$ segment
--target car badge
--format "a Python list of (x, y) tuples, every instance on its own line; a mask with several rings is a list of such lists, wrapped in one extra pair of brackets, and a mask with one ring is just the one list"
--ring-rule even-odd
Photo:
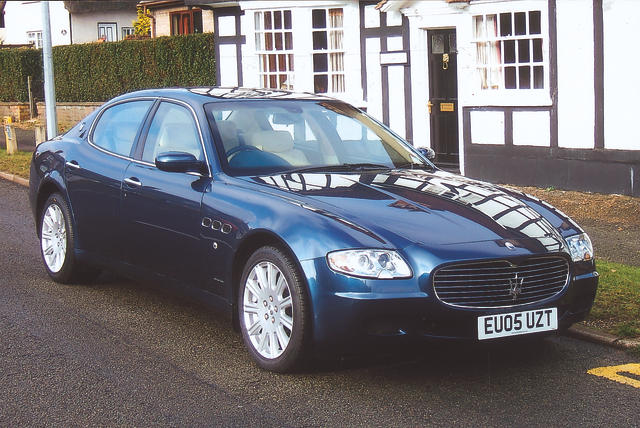
[(515, 301), (519, 296), (522, 292), (522, 287), (524, 280), (524, 278), (518, 278), (518, 274), (516, 273), (514, 278), (510, 279), (509, 282), (509, 295), (513, 297), (511, 298)]
[(510, 250), (515, 250), (515, 245), (514, 245), (510, 242), (506, 241), (508, 242), (505, 242), (505, 247)]

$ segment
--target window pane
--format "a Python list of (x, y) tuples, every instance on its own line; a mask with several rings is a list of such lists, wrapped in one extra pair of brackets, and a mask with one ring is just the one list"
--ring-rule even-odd
[(330, 28), (342, 28), (343, 26), (343, 9), (339, 8), (337, 9), (329, 9)]
[(544, 76), (543, 67), (541, 66), (535, 66), (534, 69), (534, 88), (537, 89), (543, 89), (544, 87)]
[(149, 108), (153, 102), (151, 101), (136, 101), (124, 103), (108, 108), (101, 116), (92, 134), (92, 142), (96, 145), (104, 149), (117, 154), (129, 157), (136, 135)]
[(527, 40), (518, 40), (518, 52), (519, 62), (529, 62), (530, 60), (530, 52), (529, 45), (530, 39), (525, 39)]
[(282, 12), (280, 11), (275, 11), (274, 14), (274, 28), (277, 29), (281, 29), (282, 27)]
[(539, 11), (533, 11), (529, 12), (529, 34), (541, 34), (541, 12)]
[(528, 66), (522, 66), (520, 67), (519, 68), (519, 88), (522, 89), (530, 89), (531, 86), (530, 81), (531, 76), (530, 73), (530, 67)]
[(314, 72), (327, 72), (328, 70), (328, 65), (327, 54), (321, 53), (323, 54), (313, 54), (313, 60)]
[(256, 12), (254, 16), (255, 28), (257, 30), (258, 30), (262, 29), (261, 25), (260, 25), (262, 21), (262, 13), (260, 12)]
[(279, 33), (275, 33), (275, 49), (278, 50), (283, 50), (283, 40), (282, 33), (278, 32)]
[(290, 29), (292, 28), (291, 11), (287, 10), (285, 11), (284, 12), (284, 28), (286, 29)]
[(326, 21), (326, 11), (323, 9), (316, 9), (312, 11), (312, 28), (327, 28)]
[(526, 14), (523, 12), (519, 12), (514, 14), (515, 20), (514, 18), (515, 28), (515, 35), (523, 35), (527, 34), (526, 29)]
[(331, 71), (335, 72), (338, 71), (344, 71), (344, 63), (343, 56), (344, 58), (344, 53), (331, 53), (330, 56), (331, 67)]
[(201, 33), (203, 32), (202, 19), (202, 12), (200, 11), (195, 11), (193, 14), (193, 32), (196, 33)]
[(326, 75), (318, 75), (314, 76), (314, 92), (319, 93), (326, 93), (328, 90), (328, 76)]
[(513, 34), (512, 29), (511, 13), (501, 13), (500, 16), (500, 35), (504, 37), (505, 36), (510, 36)]
[(264, 12), (264, 28), (265, 30), (269, 30), (273, 28), (272, 27), (271, 12)]
[(515, 56), (516, 58), (515, 49), (515, 41), (513, 40), (508, 40), (504, 41), (504, 62), (507, 64), (515, 63)]
[(281, 54), (279, 55), (278, 56), (278, 71), (287, 71), (286, 64), (286, 55), (282, 54)]
[(435, 54), (440, 54), (444, 53), (444, 36), (440, 34), (435, 34), (437, 35), (432, 35), (432, 53)]
[(516, 71), (515, 67), (505, 67), (505, 88), (508, 89), (515, 89), (516, 87)]
[(291, 50), (293, 49), (292, 38), (292, 33), (290, 32), (286, 32), (285, 35), (285, 49), (287, 50)]
[(316, 50), (322, 50), (327, 49), (327, 35), (326, 31), (314, 31), (313, 34), (313, 49)]
[(200, 160), (204, 159), (203, 153), (196, 124), (190, 112), (184, 107), (172, 103), (162, 102), (155, 114), (153, 120), (149, 129), (143, 152), (142, 160), (153, 163), (159, 154), (172, 151), (182, 152), (191, 154)]
[(534, 39), (533, 42), (533, 61), (536, 62), (542, 62), (543, 60), (542, 45), (542, 39)]

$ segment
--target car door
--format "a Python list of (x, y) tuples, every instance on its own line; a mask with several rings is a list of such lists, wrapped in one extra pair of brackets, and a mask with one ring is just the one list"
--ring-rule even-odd
[(131, 161), (131, 153), (145, 118), (154, 100), (146, 99), (121, 102), (105, 108), (97, 117), (93, 124), (86, 141), (83, 141), (67, 153), (65, 169), (65, 178), (69, 197), (78, 231), (77, 236), (79, 248), (90, 255), (100, 258), (118, 258), (121, 254), (121, 230), (120, 213), (121, 185), (125, 171)]
[(202, 273), (203, 244), (200, 238), (201, 218), (201, 205), (203, 194), (209, 187), (211, 182), (208, 172), (204, 174), (161, 171), (155, 165), (155, 159), (159, 154), (169, 152), (186, 152), (192, 154), (199, 160), (206, 161), (202, 140), (195, 116), (188, 106), (177, 102), (161, 101), (151, 119), (146, 134), (141, 140), (135, 161), (129, 165), (124, 175), (123, 186), (122, 211), (126, 235), (125, 257), (130, 264), (182, 282), (199, 285)]

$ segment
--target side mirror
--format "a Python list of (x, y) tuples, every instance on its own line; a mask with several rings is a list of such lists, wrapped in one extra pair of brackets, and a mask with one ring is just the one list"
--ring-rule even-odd
[(430, 161), (432, 161), (435, 159), (436, 155), (435, 151), (432, 148), (428, 147), (419, 147), (421, 148), (417, 148), (418, 152), (425, 157)]
[(202, 173), (204, 166), (204, 162), (197, 160), (194, 155), (184, 152), (165, 152), (158, 155), (155, 160), (155, 164), (158, 169), (168, 172), (193, 172)]

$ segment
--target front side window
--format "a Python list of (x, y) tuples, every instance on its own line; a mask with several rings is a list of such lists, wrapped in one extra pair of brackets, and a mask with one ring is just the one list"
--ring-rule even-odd
[(43, 44), (42, 37), (42, 31), (30, 31), (32, 32), (27, 32), (28, 41), (36, 48), (38, 49), (42, 48)]
[(181, 152), (191, 154), (199, 160), (204, 160), (203, 150), (201, 145), (197, 126), (192, 115), (188, 109), (180, 105), (168, 102), (162, 102), (156, 112), (151, 123), (147, 136), (143, 152), (142, 160), (147, 162), (154, 163), (159, 154), (169, 152)]
[(134, 101), (121, 103), (107, 109), (101, 114), (94, 128), (92, 135), (92, 142), (97, 146), (110, 152), (129, 157), (137, 134), (149, 108), (154, 101), (144, 101)]
[(533, 11), (509, 12), (496, 14), (478, 15), (473, 17), (474, 43), (476, 47), (476, 65), (479, 81), (479, 87), (483, 90), (519, 89), (524, 90), (545, 88), (545, 70), (547, 63), (545, 51), (545, 40), (542, 29), (542, 13), (538, 9)]
[(262, 87), (287, 90), (293, 90), (294, 86), (293, 78), (294, 66), (292, 21), (292, 14), (291, 10), (256, 12), (254, 16), (256, 48), (259, 64), (260, 83)]
[(333, 8), (331, 9), (316, 9), (312, 10), (312, 21), (314, 92), (319, 93), (341, 93), (345, 91), (344, 59), (343, 34), (343, 8)]

